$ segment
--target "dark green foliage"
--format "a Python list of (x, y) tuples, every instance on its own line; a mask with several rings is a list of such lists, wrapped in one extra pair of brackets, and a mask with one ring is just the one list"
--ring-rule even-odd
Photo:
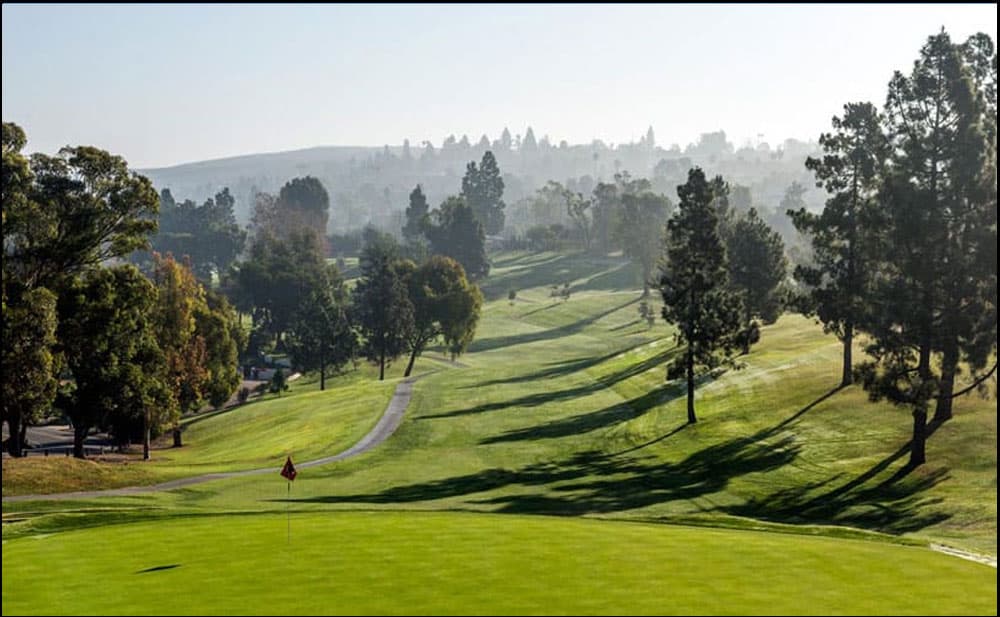
[(721, 362), (716, 352), (722, 350), (727, 357), (732, 353), (740, 327), (740, 301), (729, 289), (725, 247), (719, 234), (717, 212), (713, 203), (715, 194), (700, 168), (690, 170), (687, 183), (678, 187), (679, 209), (668, 222), (664, 258), (661, 262), (659, 286), (664, 301), (663, 318), (678, 327), (678, 341), (686, 346), (683, 364), (687, 382), (688, 423), (695, 423), (694, 394), (695, 366), (699, 365), (712, 368)]
[[(805, 311), (816, 315), (829, 333), (833, 332), (844, 344), (844, 356), (841, 385), (852, 384), (852, 350), (854, 330), (863, 319), (880, 230), (876, 200), (889, 150), (879, 114), (871, 103), (845, 104), (843, 118), (833, 117), (834, 133), (820, 135), (820, 143), (824, 150), (823, 158), (808, 158), (805, 165), (816, 174), (817, 185), (825, 188), (830, 196), (821, 215), (809, 212), (801, 205), (785, 209), (796, 229), (809, 237), (812, 247), (812, 263), (797, 265), (794, 277), (807, 288)], [(789, 206), (790, 199), (785, 199), (782, 205)]]
[(942, 422), (950, 418), (956, 371), (963, 361), (975, 372), (983, 370), (996, 349), (996, 178), (995, 131), (989, 128), (995, 117), (987, 119), (989, 92), (977, 91), (966, 49), (953, 44), (945, 32), (929, 37), (909, 77), (897, 72), (890, 82), (885, 115), (892, 152), (890, 169), (880, 196), (884, 220), (882, 258), (874, 280), (865, 327), (873, 340), (867, 350), (874, 360), (859, 368), (872, 399), (885, 398), (911, 408), (913, 417), (910, 466), (925, 463), (926, 418), (930, 402), (937, 400), (935, 421)]
[(317, 178), (308, 176), (291, 179), (281, 189), (278, 196), (278, 208), (283, 219), (295, 226), (300, 226), (325, 236), (329, 210), (329, 194)]
[(406, 222), (402, 230), (404, 237), (408, 243), (417, 242), (423, 238), (425, 230), (429, 222), (429, 207), (421, 186), (418, 184), (409, 195), (409, 204), (405, 212)]
[(151, 240), (153, 250), (162, 254), (170, 253), (178, 257), (189, 256), (196, 275), (203, 280), (210, 279), (213, 273), (224, 273), (243, 250), (247, 233), (237, 225), (234, 213), (235, 200), (227, 187), (199, 206), (190, 200), (177, 204), (168, 188), (161, 191), (159, 231)]
[(255, 237), (271, 236), (283, 239), (304, 233), (316, 234), (320, 239), (321, 246), (325, 241), (327, 224), (329, 213), (329, 195), (319, 180), (311, 176), (293, 178), (282, 187), (277, 197), (267, 193), (255, 193), (253, 197), (253, 212), (251, 222), (251, 228)]
[(207, 382), (205, 386), (205, 397), (213, 407), (218, 408), (225, 404), (240, 385), (239, 354), (246, 346), (246, 335), (240, 324), (235, 311), (224, 296), (209, 289), (205, 289), (205, 303), (199, 306), (195, 312), (196, 330), (204, 339), (206, 351)]
[(743, 306), (743, 333), (741, 339), (743, 353), (748, 353), (751, 345), (759, 340), (759, 328), (755, 320), (760, 318), (765, 324), (774, 323), (784, 306), (779, 287), (786, 277), (787, 263), (784, 253), (784, 244), (780, 235), (768, 226), (758, 215), (755, 208), (751, 207), (747, 214), (737, 219), (727, 243), (727, 257), (729, 265), (729, 279), (731, 287), (740, 299)]
[(469, 163), (462, 181), (462, 196), (468, 204), (477, 220), (482, 224), (484, 233), (492, 235), (499, 234), (503, 229), (505, 216), (504, 212), (505, 204), (503, 200), (504, 183), (495, 158), (492, 152), (488, 151), (484, 154), (478, 169), (474, 161)]
[(56, 394), (55, 361), (53, 350), (56, 340), (56, 298), (50, 291), (44, 288), (16, 292), (8, 297), (5, 283), (3, 301), (2, 398), (2, 421), (6, 421), (10, 430), (10, 436), (7, 449), (11, 456), (21, 456), (23, 445), (20, 440), (22, 425), (36, 423), (51, 406)]
[(397, 271), (406, 284), (409, 299), (413, 308), (413, 328), (409, 331), (407, 343), (410, 351), (410, 360), (403, 376), (410, 376), (416, 357), (435, 339), (442, 336), (453, 358), (462, 353), (473, 339), (478, 321), (483, 298), (479, 288), (467, 280), (461, 265), (451, 258), (435, 255), (418, 267), (408, 260), (397, 264)]
[[(23, 188), (23, 216), (7, 215), (6, 196), (4, 202), (5, 269), (28, 287), (42, 286), (57, 290), (63, 278), (148, 246), (147, 236), (157, 228), (158, 197), (148, 179), (129, 170), (124, 159), (93, 147), (63, 147), (57, 156), (35, 154), (29, 159), (33, 180), (27, 187), (20, 172), (14, 171), (11, 178), (4, 177), (4, 183)], [(8, 149), (5, 143), (5, 165)]]
[(623, 220), (623, 199), (625, 195), (636, 195), (652, 192), (652, 187), (649, 181), (643, 178), (633, 179), (627, 172), (615, 173), (614, 183), (600, 183), (593, 189), (590, 208), (591, 230), (591, 249), (598, 254), (605, 254), (613, 250), (622, 248), (620, 231)]
[(151, 282), (132, 266), (92, 270), (70, 282), (58, 299), (60, 348), (72, 380), (59, 396), (59, 405), (71, 419), (74, 427), (74, 456), (84, 457), (83, 444), (90, 428), (120, 426), (142, 420), (144, 414), (156, 414), (165, 419), (177, 412), (165, 390), (165, 360), (157, 342), (156, 326), (152, 316), (158, 293)]
[(665, 195), (656, 195), (649, 191), (638, 193), (629, 192), (622, 195), (621, 217), (617, 234), (626, 256), (641, 268), (644, 297), (648, 295), (654, 268), (661, 251), (661, 244), (663, 236), (663, 227), (669, 216), (673, 205)]
[(369, 243), (362, 251), (360, 262), (361, 277), (353, 290), (352, 309), (353, 319), (363, 334), (364, 340), (361, 351), (368, 360), (379, 365), (380, 380), (384, 380), (385, 366), (407, 350), (407, 343), (413, 328), (414, 312), (405, 283), (397, 267), (398, 252), (385, 241)]
[(452, 196), (446, 199), (437, 210), (433, 212), (433, 223), (427, 230), (427, 235), (430, 241), (432, 254), (450, 257), (461, 264), (467, 275), (474, 280), (485, 277), (489, 271), (489, 264), (486, 254), (483, 227), (464, 198)]
[(348, 294), (338, 270), (330, 266), (325, 280), (319, 281), (319, 286), (311, 290), (293, 316), (289, 340), (289, 349), (296, 364), (305, 370), (320, 370), (320, 389), (325, 391), (325, 382), (328, 371), (338, 371), (356, 356), (358, 345), (357, 337), (348, 316)]
[(269, 392), (278, 394), (280, 398), (281, 392), (289, 390), (288, 389), (287, 379), (282, 368), (278, 368), (274, 374), (268, 385)]
[(251, 247), (247, 260), (242, 263), (236, 276), (239, 299), (252, 310), (255, 331), (268, 334), (263, 338), (278, 337), (290, 327), (293, 316), (314, 288), (320, 285), (327, 275), (327, 269), (318, 238), (314, 233), (306, 231), (292, 232), (286, 240), (266, 234), (257, 238)]

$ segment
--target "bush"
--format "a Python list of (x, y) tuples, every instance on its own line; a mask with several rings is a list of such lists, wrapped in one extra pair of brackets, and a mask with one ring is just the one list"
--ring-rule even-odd
[(288, 390), (288, 385), (283, 370), (279, 368), (275, 373), (270, 382), (269, 387), (269, 391), (272, 393), (277, 393), (279, 396), (282, 391)]
[(248, 399), (251, 393), (251, 391), (248, 387), (244, 386), (238, 392), (237, 396), (239, 404), (244, 404)]

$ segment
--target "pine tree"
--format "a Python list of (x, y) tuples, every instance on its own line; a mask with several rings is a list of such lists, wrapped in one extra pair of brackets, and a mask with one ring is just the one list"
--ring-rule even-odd
[(407, 349), (407, 340), (413, 325), (413, 307), (409, 299), (406, 287), (396, 267), (398, 256), (385, 242), (369, 243), (363, 250), (360, 261), (361, 277), (354, 289), (352, 307), (355, 320), (364, 336), (362, 351), (366, 358), (379, 365), (379, 379), (384, 380), (386, 366), (401, 355)]
[(687, 347), (682, 361), (687, 383), (687, 410), (689, 423), (695, 423), (694, 386), (696, 365), (713, 368), (721, 362), (716, 352), (722, 350), (726, 356), (731, 355), (740, 327), (740, 301), (729, 291), (725, 247), (719, 234), (717, 213), (713, 204), (714, 194), (701, 168), (693, 168), (689, 173), (687, 183), (678, 187), (679, 209), (668, 222), (664, 258), (661, 262), (659, 286), (664, 301), (663, 316), (668, 322), (677, 325), (679, 342)]
[(749, 353), (751, 344), (759, 340), (759, 325), (755, 322), (759, 318), (765, 323), (773, 323), (781, 312), (783, 305), (779, 287), (787, 275), (787, 261), (784, 254), (784, 244), (780, 235), (758, 216), (756, 209), (751, 207), (747, 214), (737, 220), (727, 244), (727, 257), (729, 265), (729, 276), (731, 287), (741, 300), (743, 308), (743, 330), (739, 337), (743, 353)]
[(852, 352), (855, 329), (863, 319), (876, 249), (878, 229), (874, 202), (883, 176), (889, 145), (882, 128), (882, 121), (876, 108), (869, 103), (852, 103), (844, 106), (843, 118), (834, 117), (832, 122), (835, 132), (821, 135), (819, 140), (824, 152), (823, 158), (808, 158), (805, 166), (816, 174), (817, 186), (824, 187), (830, 195), (821, 214), (811, 213), (803, 207), (786, 210), (797, 230), (809, 237), (812, 247), (812, 263), (797, 265), (794, 274), (796, 279), (808, 287), (805, 310), (815, 314), (828, 332), (833, 332), (843, 343), (842, 387), (853, 383)]
[(497, 162), (492, 152), (487, 151), (483, 156), (479, 166), (473, 161), (467, 165), (466, 173), (462, 181), (462, 195), (472, 210), (477, 219), (481, 222), (485, 233), (492, 235), (498, 234), (503, 230), (505, 217), (504, 212), (505, 204), (503, 200), (504, 184)]

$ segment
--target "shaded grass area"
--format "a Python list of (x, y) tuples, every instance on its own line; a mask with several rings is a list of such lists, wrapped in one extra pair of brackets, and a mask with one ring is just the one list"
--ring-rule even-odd
[[(978, 614), (996, 610), (996, 570), (918, 548), (880, 543), (755, 532), (563, 518), (444, 513), (352, 513), (291, 515), (291, 541), (286, 540), (286, 519), (282, 514), (192, 518), (105, 527), (6, 541), (3, 546), (3, 612), (26, 614), (259, 614), (833, 614)], [(935, 584), (899, 584), (924, 578), (933, 571)]]

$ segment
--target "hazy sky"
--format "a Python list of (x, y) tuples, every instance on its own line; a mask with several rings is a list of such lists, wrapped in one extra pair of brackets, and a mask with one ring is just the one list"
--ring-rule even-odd
[(724, 129), (737, 146), (761, 134), (775, 144), (786, 137), (815, 138), (845, 102), (866, 99), (881, 105), (893, 69), (909, 69), (926, 37), (944, 26), (956, 40), (982, 30), (997, 38), (997, 5), (751, 5), (476, 5), (58, 6), (2, 6), (2, 116), (27, 130), (30, 151), (53, 151), (66, 144), (92, 144), (122, 155), (135, 167), (151, 167), (233, 155), (325, 145), (378, 145), (430, 139), (437, 147), (447, 134), (497, 137), (505, 125), (516, 135), (532, 125), (537, 135), (579, 144), (595, 137), (614, 143), (638, 139), (651, 124), (661, 144), (688, 144), (702, 132)]

